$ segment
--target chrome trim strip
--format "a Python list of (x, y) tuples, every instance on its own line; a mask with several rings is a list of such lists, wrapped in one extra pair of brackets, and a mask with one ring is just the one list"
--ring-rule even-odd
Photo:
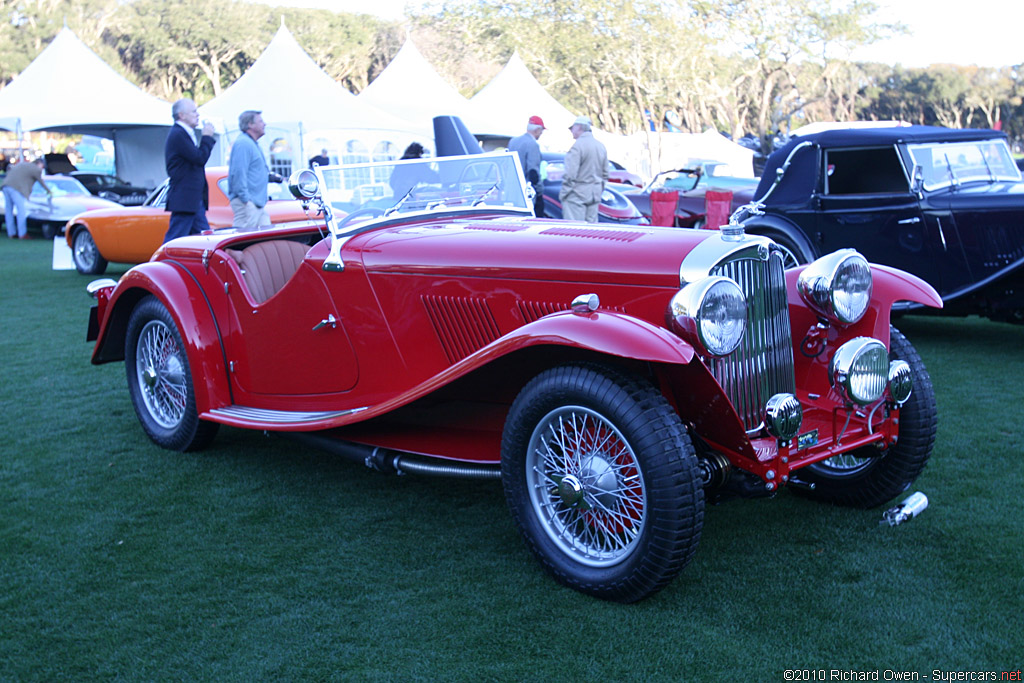
[(367, 407), (363, 407), (340, 411), (323, 411), (313, 412), (272, 410), (236, 405), (210, 410), (209, 412), (211, 416), (227, 419), (260, 422), (271, 422), (277, 424), (294, 424), (321, 421), (349, 415), (367, 410)]

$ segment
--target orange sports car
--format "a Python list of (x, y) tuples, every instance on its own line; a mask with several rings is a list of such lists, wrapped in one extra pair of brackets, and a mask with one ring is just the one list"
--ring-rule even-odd
[[(66, 225), (65, 233), (76, 269), (82, 274), (99, 274), (104, 272), (109, 262), (126, 263), (147, 262), (163, 242), (169, 223), (170, 213), (165, 210), (168, 183), (166, 180), (153, 191), (141, 206), (87, 211), (71, 218)], [(212, 229), (232, 227), (233, 215), (227, 195), (227, 166), (206, 168), (206, 175), (209, 187), (209, 207), (206, 217)], [(316, 216), (305, 212), (300, 201), (295, 200), (284, 184), (270, 183), (268, 187), (269, 201), (266, 207), (273, 223), (320, 223)]]

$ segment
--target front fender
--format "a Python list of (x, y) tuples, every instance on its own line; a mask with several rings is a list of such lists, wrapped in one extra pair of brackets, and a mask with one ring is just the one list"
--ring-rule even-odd
[(692, 345), (666, 329), (621, 313), (602, 311), (581, 314), (565, 311), (546, 316), (517, 329), (481, 351), (503, 355), (519, 349), (540, 345), (555, 345), (572, 347), (623, 358), (650, 362), (687, 365), (696, 353)]
[(190, 273), (180, 266), (170, 262), (150, 262), (131, 269), (123, 276), (112, 294), (100, 320), (99, 335), (92, 356), (93, 365), (124, 360), (128, 322), (137, 303), (147, 295), (155, 296), (166, 307), (176, 324), (186, 348), (199, 412), (231, 404), (225, 357), (220, 331), (205, 291)]
[[(943, 308), (942, 299), (935, 289), (925, 281), (914, 275), (892, 267), (871, 263), (873, 281), (872, 298), (868, 311), (860, 321), (852, 325), (843, 327), (843, 339), (858, 336), (870, 336), (888, 343), (892, 306), (898, 301), (907, 301), (937, 308)], [(793, 331), (798, 341), (807, 330), (817, 325), (817, 314), (809, 308), (799, 295), (796, 282), (805, 265), (786, 271), (789, 307)]]

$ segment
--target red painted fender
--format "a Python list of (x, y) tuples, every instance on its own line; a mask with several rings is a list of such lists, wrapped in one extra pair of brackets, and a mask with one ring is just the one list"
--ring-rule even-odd
[(567, 311), (549, 315), (519, 328), (482, 350), (482, 353), (496, 353), (502, 355), (518, 349), (545, 344), (575, 347), (624, 358), (653, 362), (675, 364), (688, 364), (695, 354), (693, 346), (669, 330), (621, 313), (602, 311), (580, 314)]
[[(162, 302), (174, 320), (185, 344), (199, 413), (231, 404), (231, 400), (224, 353), (216, 322), (203, 289), (188, 272), (170, 262), (151, 262), (131, 268), (119, 281), (105, 308), (92, 358), (94, 365), (124, 359), (125, 341), (129, 318), (137, 303), (147, 295), (153, 295)], [(191, 301), (193, 305), (179, 306), (173, 303)]]
[(905, 300), (937, 308), (943, 308), (942, 298), (932, 286), (920, 278), (907, 272), (888, 266), (876, 264), (871, 264), (874, 281), (874, 297), (881, 300), (881, 303), (891, 305), (896, 301)]
[[(839, 326), (843, 331), (843, 339), (858, 336), (871, 336), (888, 344), (892, 305), (898, 301), (907, 301), (937, 308), (943, 308), (942, 299), (935, 289), (924, 280), (910, 273), (888, 266), (871, 263), (873, 281), (872, 298), (868, 311), (860, 321), (850, 326)], [(800, 297), (796, 284), (797, 279), (804, 268), (800, 267), (786, 272), (789, 306), (793, 332), (798, 342), (803, 332), (816, 324), (817, 316)]]

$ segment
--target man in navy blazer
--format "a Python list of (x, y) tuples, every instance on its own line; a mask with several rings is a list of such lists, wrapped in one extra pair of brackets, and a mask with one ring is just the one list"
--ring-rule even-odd
[(172, 115), (174, 122), (165, 142), (165, 161), (169, 182), (165, 209), (171, 212), (169, 227), (164, 239), (165, 243), (175, 238), (197, 233), (210, 228), (205, 215), (208, 204), (208, 188), (206, 180), (205, 165), (216, 142), (213, 136), (214, 128), (208, 121), (204, 124), (201, 138), (197, 145), (193, 131), (198, 127), (199, 119), (197, 108), (193, 100), (185, 98), (177, 101), (172, 105)]

